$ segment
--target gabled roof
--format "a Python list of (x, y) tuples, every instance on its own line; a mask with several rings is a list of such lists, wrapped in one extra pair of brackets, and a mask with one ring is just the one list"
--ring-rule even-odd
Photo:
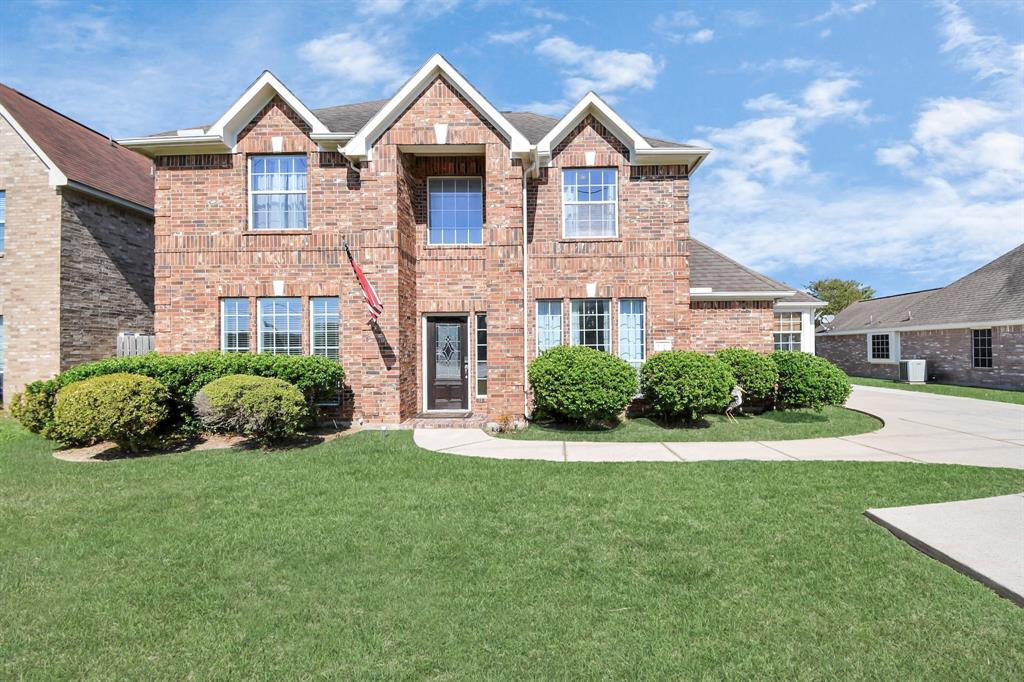
[(0, 83), (0, 116), (6, 118), (46, 166), (53, 186), (76, 185), (151, 211), (154, 203), (154, 184), (150, 160), (10, 87)]
[(522, 134), (440, 54), (434, 54), (369, 121), (364, 124), (344, 147), (343, 152), (346, 156), (359, 159), (367, 157), (374, 140), (390, 126), (437, 77), (441, 76), (465, 98), (500, 132), (508, 139), (512, 154), (522, 154), (530, 152), (530, 144)]
[(711, 150), (700, 147), (641, 135), (595, 94), (591, 92), (561, 119), (528, 112), (499, 111), (439, 54), (435, 54), (389, 99), (308, 110), (272, 73), (264, 72), (216, 123), (164, 132), (142, 137), (122, 139), (126, 146), (151, 154), (169, 153), (176, 154), (228, 151), (234, 146), (237, 133), (276, 93), (293, 107), (312, 129), (311, 138), (325, 148), (334, 149), (341, 143), (343, 153), (352, 158), (365, 158), (370, 151), (372, 143), (415, 99), (440, 74), (508, 139), (511, 153), (523, 156), (542, 155), (543, 147), (570, 131), (584, 115), (593, 114), (626, 142), (635, 163), (658, 164), (686, 164), (692, 173)]
[(700, 241), (691, 237), (688, 242), (691, 296), (694, 300), (709, 299), (714, 300), (775, 299), (794, 304), (798, 303), (819, 307), (825, 305), (822, 301), (793, 287), (768, 277), (728, 257)]
[(836, 334), (864, 333), (868, 331), (907, 330), (922, 328), (951, 328), (993, 323), (1024, 324), (1024, 243), (1002, 256), (945, 287), (873, 299), (856, 303), (837, 314), (825, 333)]

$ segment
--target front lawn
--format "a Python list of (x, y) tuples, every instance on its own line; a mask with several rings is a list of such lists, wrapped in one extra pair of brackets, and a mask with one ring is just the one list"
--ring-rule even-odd
[(799, 409), (767, 412), (761, 415), (737, 416), (736, 422), (731, 422), (723, 415), (708, 415), (700, 426), (666, 425), (648, 418), (628, 419), (611, 429), (589, 429), (564, 425), (532, 424), (522, 431), (499, 434), (506, 438), (528, 440), (635, 442), (762, 441), (799, 439), (855, 435), (876, 430), (882, 427), (880, 420), (860, 412), (838, 407), (826, 407), (820, 413), (810, 409)]
[(1024, 611), (974, 581), (910, 548), (862, 516), (864, 509), (1005, 494), (1021, 490), (1019, 471), (894, 463), (748, 462), (574, 464), (473, 459), (426, 452), (414, 447), (410, 432), (364, 432), (299, 452), (210, 451), (90, 464), (57, 462), (48, 443), (0, 419), (0, 679), (566, 679), (620, 678), (641, 679), (1020, 679), (1024, 669)]
[(850, 376), (851, 384), (921, 392), (1017, 404), (1024, 404), (1024, 391), (1016, 391), (942, 384), (910, 384), (897, 382), (892, 380)]

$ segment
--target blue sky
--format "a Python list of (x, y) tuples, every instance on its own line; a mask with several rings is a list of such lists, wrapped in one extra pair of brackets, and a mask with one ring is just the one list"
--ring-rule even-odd
[(786, 2), (511, 2), (479, 0), (381, 1), (368, 3), (234, 2), (6, 2), (0, 32), (0, 80), (115, 138), (210, 123), (265, 69), (271, 69), (311, 108), (386, 97), (432, 53), (443, 52), (497, 107), (560, 115), (588, 88), (598, 92), (643, 133), (710, 144), (716, 150), (691, 181), (691, 233), (750, 265), (799, 287), (818, 277), (849, 277), (871, 284), (882, 294), (944, 285), (1024, 241), (1024, 3), (826, 1)]

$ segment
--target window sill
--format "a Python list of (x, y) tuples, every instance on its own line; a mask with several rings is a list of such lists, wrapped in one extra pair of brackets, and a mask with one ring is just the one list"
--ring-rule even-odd
[(248, 229), (243, 233), (248, 236), (265, 235), (273, 236), (278, 235), (311, 235), (313, 231), (307, 228), (305, 229), (293, 229), (271, 230), (258, 230)]
[(576, 243), (599, 242), (621, 242), (624, 240), (620, 237), (616, 236), (614, 237), (562, 237), (556, 241), (560, 243)]
[(873, 364), (898, 364), (899, 360), (887, 359), (870, 359), (870, 357), (867, 361)]
[(433, 244), (427, 243), (423, 245), (428, 249), (482, 249), (487, 247), (487, 244)]

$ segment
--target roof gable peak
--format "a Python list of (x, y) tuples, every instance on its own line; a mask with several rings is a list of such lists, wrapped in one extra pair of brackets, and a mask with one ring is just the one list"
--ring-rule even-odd
[(220, 137), (228, 147), (233, 147), (237, 142), (237, 136), (241, 131), (275, 96), (279, 96), (293, 111), (309, 125), (312, 134), (329, 135), (328, 128), (271, 72), (266, 69), (207, 131), (206, 135)]

